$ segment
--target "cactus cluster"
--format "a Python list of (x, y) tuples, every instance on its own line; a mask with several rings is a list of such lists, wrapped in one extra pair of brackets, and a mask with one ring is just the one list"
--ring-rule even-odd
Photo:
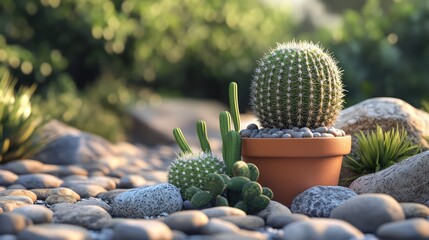
[(268, 188), (263, 188), (257, 181), (259, 176), (259, 172), (256, 166), (250, 163), (246, 163), (242, 161), (237, 161), (233, 166), (233, 175), (231, 178), (227, 175), (223, 174), (210, 174), (205, 178), (203, 188), (193, 187), (188, 188), (185, 193), (185, 199), (190, 200), (193, 206), (199, 208), (207, 206), (233, 206), (242, 210), (248, 213), (255, 213), (267, 207), (273, 196), (272, 191)]
[[(238, 92), (236, 83), (231, 83), (229, 89), (229, 97), (231, 113), (227, 111), (220, 112), (219, 121), (222, 140), (222, 150), (223, 162), (212, 156), (210, 145), (208, 138), (206, 125), (204, 121), (198, 121), (196, 125), (199, 141), (203, 152), (198, 154), (193, 153), (186, 140), (181, 130), (177, 128), (173, 130), (173, 134), (182, 152), (171, 166), (168, 176), (170, 183), (180, 188), (183, 196), (186, 200), (189, 200), (194, 207), (199, 208), (214, 206), (232, 206), (243, 210), (249, 213), (254, 213), (263, 209), (268, 205), (273, 196), (272, 191), (268, 188), (261, 187), (257, 180), (259, 176), (259, 170), (254, 164), (241, 161), (241, 137), (239, 133), (240, 127), (240, 118), (238, 106)], [(230, 128), (233, 121), (234, 129)]]
[(261, 59), (255, 71), (251, 86), (251, 98), (250, 102), (254, 112), (263, 127), (270, 128), (278, 128), (282, 129), (286, 128), (301, 127), (316, 128), (322, 126), (331, 126), (336, 119), (343, 104), (343, 85), (341, 81), (341, 70), (337, 67), (336, 62), (330, 55), (317, 45), (309, 42), (291, 42), (284, 44), (280, 44)]

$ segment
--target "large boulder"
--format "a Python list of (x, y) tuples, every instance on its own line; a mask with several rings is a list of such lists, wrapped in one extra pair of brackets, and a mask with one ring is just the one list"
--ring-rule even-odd
[[(427, 138), (429, 135), (429, 114), (421, 110), (417, 109), (400, 99), (383, 97), (385, 98), (374, 98), (366, 100), (343, 110), (340, 115), (335, 124), (335, 127), (344, 130), (347, 134), (352, 136), (360, 131), (367, 132), (375, 130), (377, 125), (381, 126), (384, 131), (389, 130), (397, 126), (402, 127), (407, 131), (408, 135), (416, 144), (420, 144), (424, 148), (429, 148), (429, 144)], [(344, 167), (341, 169), (340, 185), (348, 186), (349, 184), (348, 179), (356, 174)], [(356, 152), (358, 139), (354, 136), (352, 139), (352, 153)]]
[(376, 173), (360, 177), (351, 183), (350, 188), (359, 194), (366, 193), (382, 193), (390, 195), (400, 202), (415, 202), (424, 204), (429, 198), (429, 150), (402, 161), (390, 167)]

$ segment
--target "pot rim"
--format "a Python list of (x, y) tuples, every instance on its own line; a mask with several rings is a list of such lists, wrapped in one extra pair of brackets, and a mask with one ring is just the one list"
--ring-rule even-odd
[(283, 157), (325, 157), (343, 155), (350, 153), (351, 149), (351, 135), (346, 135), (348, 136), (323, 138), (319, 137), (317, 138), (246, 138), (242, 137), (242, 153), (243, 157), (272, 157), (276, 158)]

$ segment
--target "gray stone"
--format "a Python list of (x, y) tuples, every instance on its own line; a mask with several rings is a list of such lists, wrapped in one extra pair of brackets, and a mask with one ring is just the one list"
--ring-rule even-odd
[(15, 201), (20, 201), (25, 203), (26, 204), (33, 204), (33, 203), (32, 199), (26, 196), (3, 196), (1, 197), (0, 198), (0, 202)]
[(112, 240), (125, 240), (123, 239), (132, 240), (137, 240), (146, 239), (150, 240), (167, 239), (173, 239), (173, 234), (169, 227), (165, 224), (161, 222), (152, 220), (126, 220), (115, 224), (113, 228), (114, 232)]
[(0, 208), (1, 208), (3, 212), (10, 212), (19, 207), (30, 204), (33, 204), (32, 199), (28, 198), (30, 197), (22, 196), (2, 196), (4, 197), (0, 197)]
[(335, 137), (333, 134), (329, 133), (323, 133), (319, 136), (321, 137), (325, 137), (328, 138)]
[(50, 206), (50, 210), (52, 210), (54, 212), (76, 208), (75, 204), (71, 203), (58, 203)]
[(312, 138), (313, 137), (313, 133), (311, 132), (304, 132), (302, 136), (304, 138)]
[(31, 219), (34, 224), (50, 223), (52, 220), (53, 212), (49, 209), (44, 206), (40, 205), (27, 205), (15, 209), (14, 208), (13, 213), (20, 214), (25, 216), (29, 219)]
[(406, 219), (415, 218), (428, 218), (429, 216), (429, 207), (425, 206), (427, 205), (416, 203), (400, 203), (401, 206), (404, 212)]
[(80, 200), (80, 196), (74, 191), (68, 188), (60, 187), (58, 188), (52, 188), (46, 189), (48, 188), (40, 189), (31, 189), (31, 192), (35, 193), (37, 197), (37, 199), (42, 200), (46, 200), (49, 196), (56, 195), (67, 195), (73, 198), (77, 201)]
[(232, 223), (239, 227), (239, 228), (251, 230), (257, 229), (265, 226), (265, 222), (263, 218), (256, 216), (249, 215), (247, 216), (229, 216), (219, 217), (219, 219)]
[(429, 239), (429, 221), (422, 219), (410, 219), (408, 220), (395, 222), (391, 223), (387, 223), (379, 227), (377, 231), (377, 236), (382, 239), (397, 240), (406, 240), (410, 239), (417, 240), (425, 240)]
[(13, 184), (7, 187), (7, 189), (19, 189), (26, 190), (27, 188), (20, 184), (15, 184), (17, 183)]
[(44, 169), (44, 165), (42, 162), (34, 160), (29, 159), (25, 159), (23, 160), (18, 160), (9, 162), (0, 167), (2, 168), (2, 169), (10, 171), (18, 175), (28, 174), (35, 173), (42, 173)]
[(332, 211), (330, 217), (333, 218), (343, 220), (348, 222), (360, 230), (365, 233), (374, 233), (378, 227), (386, 223), (403, 220), (406, 218), (401, 207), (397, 201), (389, 195), (381, 194), (363, 194), (356, 197), (351, 198), (347, 200)]
[(415, 202), (424, 204), (429, 198), (429, 172), (429, 150), (409, 158), (383, 170), (373, 174), (362, 176), (351, 183), (350, 188), (359, 194), (366, 193), (384, 193), (390, 195), (398, 201), (401, 202)]
[(18, 176), (14, 173), (10, 171), (6, 170), (1, 170), (0, 168), (0, 186), (6, 186), (6, 187), (15, 183), (15, 182), (18, 178)]
[(226, 216), (246, 216), (246, 213), (240, 209), (226, 206), (220, 206), (218, 207), (207, 208), (202, 210), (201, 211), (205, 214), (206, 214), (208, 218), (216, 218)]
[(103, 192), (106, 192), (106, 189), (98, 185), (90, 184), (74, 184), (76, 185), (71, 185), (68, 187), (78, 194), (82, 198), (86, 198), (95, 197), (99, 194)]
[(282, 228), (294, 222), (303, 221), (305, 221), (311, 219), (307, 216), (302, 214), (280, 214), (282, 215), (274, 214), (276, 215), (271, 215), (267, 218), (266, 223), (266, 225), (275, 228)]
[(244, 129), (240, 131), (240, 132), (241, 137), (250, 137), (251, 133), (252, 135), (252, 130), (248, 129)]
[(287, 214), (291, 214), (291, 212), (289, 208), (282, 204), (278, 202), (271, 200), (268, 206), (264, 209), (257, 213), (256, 216), (258, 216), (266, 220), (270, 215), (275, 215), (279, 214), (280, 215)]
[(180, 231), (173, 230), (172, 232), (173, 234), (172, 239), (175, 240), (188, 240), (189, 238), (189, 236), (184, 233)]
[(85, 180), (75, 180), (64, 182), (62, 185), (62, 187), (69, 187), (75, 185), (96, 185), (100, 186), (109, 191), (110, 190), (112, 190), (116, 188), (116, 184), (114, 180), (112, 178), (103, 176), (95, 176)]
[(81, 207), (61, 210), (54, 212), (53, 219), (54, 223), (62, 223), (76, 225), (84, 227), (88, 229), (99, 230), (109, 225), (111, 220), (111, 216), (103, 208), (96, 206), (83, 206)]
[(5, 196), (22, 196), (29, 197), (34, 203), (37, 199), (37, 196), (33, 192), (28, 190), (14, 189), (9, 189), (1, 191), (0, 192), (0, 197)]
[(304, 132), (292, 132), (291, 134), (292, 138), (302, 138), (304, 134)]
[(286, 133), (282, 135), (282, 138), (291, 138), (292, 137), (291, 134), (287, 133)]
[(3, 234), (5, 235), (0, 235), (0, 240), (17, 240), (17, 237), (15, 235), (9, 234)]
[(353, 238), (362, 239), (364, 236), (364, 234), (354, 227), (346, 222), (341, 221), (333, 219), (322, 219), (312, 219), (305, 221), (301, 221), (292, 223), (283, 228), (284, 232), (283, 240), (307, 240), (311, 239), (324, 240), (349, 240)]
[(337, 186), (315, 186), (306, 190), (293, 199), (290, 210), (294, 213), (298, 213), (306, 215), (312, 217), (329, 217), (332, 210), (341, 204), (345, 201), (358, 195), (355, 192), (348, 188)]
[(258, 130), (258, 126), (256, 124), (252, 123), (248, 125), (247, 124), (247, 129), (254, 130)]
[(110, 212), (111, 208), (108, 204), (101, 200), (94, 198), (90, 198), (92, 199), (85, 199), (76, 203), (75, 205), (76, 207), (92, 205), (101, 207), (102, 208), (108, 212)]
[(99, 198), (108, 203), (111, 203), (116, 196), (124, 192), (128, 191), (128, 189), (115, 189), (110, 191), (102, 192), (96, 195), (97, 198)]
[(46, 204), (53, 205), (59, 203), (76, 203), (76, 199), (73, 197), (69, 195), (51, 195), (45, 200)]
[(63, 182), (62, 180), (55, 177), (51, 175), (39, 173), (34, 173), (36, 174), (28, 174), (20, 175), (16, 183), (21, 184), (28, 189), (37, 188), (55, 188), (60, 186)]
[[(344, 130), (347, 134), (352, 135), (361, 131), (365, 132), (375, 130), (377, 125), (381, 126), (385, 130), (403, 126), (415, 143), (420, 144), (429, 149), (429, 145), (425, 138), (425, 136), (429, 135), (429, 114), (421, 110), (417, 109), (400, 99), (382, 97), (384, 98), (374, 98), (366, 100), (343, 110), (340, 115), (335, 124), (335, 127)], [(354, 141), (352, 151), (356, 150), (356, 141)]]
[(241, 229), (234, 224), (220, 219), (212, 218), (214, 219), (210, 219), (208, 223), (202, 227), (199, 230), (201, 234), (208, 235), (213, 235), (225, 233), (238, 233)]
[(7, 234), (16, 234), (24, 229), (28, 226), (32, 224), (31, 220), (22, 215), (13, 213), (3, 213), (1, 214), (0, 215), (0, 235)]
[(146, 216), (157, 216), (162, 213), (167, 213), (169, 214), (181, 210), (183, 206), (183, 201), (179, 189), (173, 185), (164, 183), (152, 186), (138, 188), (127, 191), (116, 196), (111, 204), (112, 210), (112, 214), (117, 217), (138, 218), (142, 218)]
[(314, 134), (313, 132), (313, 137), (316, 138), (317, 137), (321, 137), (321, 133), (317, 132), (315, 132)]
[(320, 133), (327, 133), (328, 132), (328, 128), (326, 127), (319, 127), (317, 128), (313, 131)]
[(91, 238), (89, 232), (84, 228), (77, 226), (65, 224), (41, 224), (39, 225), (31, 226), (27, 228), (18, 234), (18, 240), (90, 240)]
[(146, 181), (142, 176), (133, 174), (131, 175), (127, 175), (122, 177), (118, 185), (119, 188), (137, 188), (143, 186), (146, 182)]
[(57, 168), (46, 171), (43, 172), (45, 173), (56, 176), (56, 177), (63, 178), (71, 175), (74, 176), (86, 176), (88, 175), (88, 171), (82, 167), (78, 166), (71, 165), (67, 166), (57, 166)]
[(194, 233), (198, 232), (201, 228), (207, 224), (209, 220), (207, 216), (203, 213), (200, 211), (194, 210), (191, 210), (187, 211), (182, 211), (173, 213), (170, 215), (162, 219), (162, 223), (163, 221), (170, 229), (175, 230), (181, 231), (185, 233)]

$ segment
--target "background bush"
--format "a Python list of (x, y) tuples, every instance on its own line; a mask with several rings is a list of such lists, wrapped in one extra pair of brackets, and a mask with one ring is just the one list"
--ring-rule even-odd
[[(140, 92), (138, 88), (149, 88), (163, 95), (218, 99), (226, 103), (227, 99), (225, 89), (231, 80), (240, 84), (240, 103), (242, 111), (247, 109), (249, 83), (258, 59), (277, 42), (304, 39), (320, 42), (335, 55), (344, 71), (344, 80), (348, 93), (345, 98), (348, 106), (370, 97), (381, 96), (392, 96), (401, 98), (419, 107), (422, 99), (429, 100), (427, 74), (429, 51), (427, 43), (429, 39), (429, 2), (425, 0), (393, 1), (387, 0), (349, 1), (339, 4), (331, 0), (324, 1), (330, 11), (340, 14), (343, 23), (337, 28), (321, 29), (307, 19), (299, 22), (291, 15), (296, 10), (281, 1), (269, 0), (227, 1), (113, 0), (1, 0), (0, 5), (0, 69), (7, 69), (19, 79), (19, 84), (38, 84), (36, 95), (44, 113), (53, 118), (58, 118), (74, 126), (106, 136), (110, 139), (123, 135), (126, 121), (122, 119), (123, 108), (137, 99), (150, 98), (146, 91)], [(120, 100), (114, 101), (115, 97), (128, 95)], [(128, 89), (137, 89), (134, 93)], [(117, 92), (121, 89), (122, 95)]]

